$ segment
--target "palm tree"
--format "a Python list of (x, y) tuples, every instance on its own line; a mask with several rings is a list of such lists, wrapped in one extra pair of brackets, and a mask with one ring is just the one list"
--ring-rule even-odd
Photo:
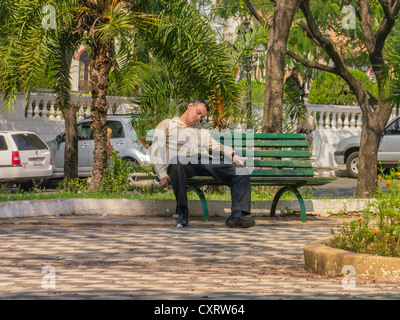
[(44, 1), (31, 2), (27, 1), (3, 0), (0, 6), (0, 22), (2, 26), (0, 37), (0, 89), (3, 93), (3, 98), (5, 102), (5, 110), (11, 109), (15, 104), (15, 94), (19, 92), (26, 92), (29, 96), (30, 89), (44, 77), (44, 71), (50, 72), (50, 78), (53, 78), (58, 107), (63, 112), (66, 130), (65, 179), (76, 178), (78, 171), (78, 158), (76, 124), (76, 114), (75, 107), (71, 104), (70, 95), (71, 84), (69, 76), (69, 71), (73, 54), (80, 43), (81, 35), (77, 32), (69, 32), (75, 30), (76, 20), (73, 13), (80, 7), (78, 1), (71, 1), (67, 4), (60, 2), (53, 2), (55, 10), (60, 13), (57, 23), (58, 28), (50, 30), (43, 27), (44, 14), (42, 12)]
[[(95, 143), (93, 172), (89, 189), (94, 192), (100, 188), (106, 165), (106, 139), (107, 93), (111, 70), (114, 69), (118, 80), (136, 59), (134, 47), (135, 40), (140, 38), (147, 46), (149, 52), (166, 63), (171, 70), (175, 70), (182, 85), (180, 90), (185, 91), (188, 97), (193, 93), (189, 91), (200, 84), (205, 84), (223, 97), (227, 104), (235, 99), (233, 72), (224, 61), (225, 48), (222, 44), (218, 44), (209, 27), (204, 25), (199, 13), (184, 0), (172, 0), (167, 3), (161, 0), (148, 1), (144, 0), (133, 1), (105, 0), (71, 0), (60, 2), (52, 0), (45, 3), (54, 6), (57, 10), (56, 30), (39, 30), (37, 24), (32, 23), (23, 35), (25, 39), (19, 39), (17, 34), (19, 29), (13, 34), (5, 50), (17, 50), (12, 41), (21, 41), (27, 49), (31, 43), (35, 44), (30, 49), (32, 62), (24, 56), (25, 64), (32, 67), (23, 73), (24, 77), (18, 76), (17, 69), (23, 69), (19, 53), (13, 61), (13, 66), (18, 66), (14, 72), (17, 80), (6, 82), (12, 86), (3, 85), (2, 89), (6, 92), (6, 97), (10, 100), (17, 88), (24, 88), (29, 83), (28, 79), (41, 73), (34, 70), (54, 54), (49, 48), (57, 47), (55, 38), (50, 34), (63, 31), (70, 35), (80, 37), (91, 50), (90, 74), (92, 89), (93, 138)], [(59, 74), (60, 96), (68, 93), (68, 84), (63, 81), (69, 77), (65, 67), (63, 75)], [(35, 12), (31, 11), (30, 20), (39, 20), (43, 15), (40, 11), (40, 5), (44, 5), (44, 1), (37, 0), (35, 4)], [(25, 7), (32, 7), (31, 1), (18, 1), (6, 0), (25, 8), (25, 12), (30, 11)], [(26, 26), (20, 21), (14, 21), (16, 27)], [(6, 71), (7, 58), (0, 63)], [(64, 50), (64, 57), (60, 53), (61, 60), (66, 58)]]
[(399, 114), (400, 98), (400, 41), (398, 39), (388, 46), (386, 51), (387, 55), (386, 57), (388, 68), (390, 71), (389, 81), (390, 85), (390, 94), (388, 100), (392, 102), (396, 107), (396, 111), (397, 115)]

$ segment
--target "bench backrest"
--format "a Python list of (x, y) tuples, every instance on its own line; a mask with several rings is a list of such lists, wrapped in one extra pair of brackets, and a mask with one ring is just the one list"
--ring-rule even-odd
[[(286, 133), (250, 133), (212, 132), (211, 134), (214, 139), (222, 144), (227, 144), (233, 147), (237, 153), (241, 155), (244, 159), (251, 172), (251, 176), (258, 177), (271, 177), (275, 176), (296, 177), (310, 177), (314, 176), (310, 159), (311, 155), (308, 149), (308, 143), (305, 138), (304, 134)], [(151, 145), (154, 130), (150, 130), (146, 132), (147, 142)]]

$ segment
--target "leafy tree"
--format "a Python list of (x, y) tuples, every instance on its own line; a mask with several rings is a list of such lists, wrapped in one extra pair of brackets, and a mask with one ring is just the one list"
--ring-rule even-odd
[[(373, 196), (377, 186), (377, 155), (380, 138), (391, 114), (393, 104), (387, 100), (389, 93), (388, 79), (389, 71), (384, 55), (385, 44), (390, 39), (392, 30), (396, 30), (397, 19), (400, 8), (400, 0), (386, 1), (369, 1), (365, 0), (349, 1), (329, 1), (329, 4), (343, 5), (352, 5), (354, 15), (352, 19), (353, 24), (344, 24), (340, 16), (333, 14), (329, 14), (329, 19), (319, 20), (320, 12), (314, 8), (320, 8), (322, 2), (311, 0), (303, 0), (299, 6), (304, 17), (299, 24), (305, 34), (325, 57), (326, 62), (329, 58), (334, 63), (330, 65), (320, 60), (310, 60), (301, 53), (287, 50), (288, 55), (300, 62), (305, 66), (318, 69), (338, 75), (347, 83), (356, 97), (363, 114), (363, 126), (361, 139), (358, 185), (357, 192), (359, 196)], [(378, 91), (376, 97), (364, 87), (361, 81), (351, 74), (349, 64), (347, 63), (348, 51), (343, 45), (347, 43), (346, 38), (354, 42), (348, 46), (358, 46), (372, 67), (377, 79)], [(333, 33), (325, 32), (324, 29), (338, 31)], [(337, 36), (343, 34), (342, 38)], [(336, 6), (331, 5), (330, 9)]]
[[(321, 73), (314, 81), (309, 93), (308, 98), (310, 104), (322, 104), (345, 105), (358, 105), (357, 99), (346, 82), (337, 75), (329, 73)], [(363, 72), (356, 70), (349, 70), (351, 74), (361, 81), (363, 86), (367, 91), (376, 96), (378, 92), (378, 88), (376, 83), (374, 84), (370, 78)]]
[[(14, 81), (6, 77), (2, 88), (6, 93), (6, 97), (10, 100), (19, 88), (29, 88), (31, 78), (37, 76), (48, 60), (58, 58), (60, 72), (56, 81), (60, 90), (57, 93), (60, 98), (68, 99), (70, 86), (68, 67), (73, 47), (69, 47), (65, 50), (57, 52), (49, 50), (58, 46), (55, 33), (64, 39), (77, 38), (76, 44), (84, 41), (91, 51), (90, 74), (92, 89), (92, 100), (91, 107), (93, 119), (92, 129), (95, 144), (93, 172), (89, 190), (94, 191), (100, 188), (107, 160), (106, 141), (107, 94), (112, 68), (116, 79), (129, 91), (136, 84), (137, 74), (133, 69), (137, 59), (135, 47), (136, 39), (140, 39), (150, 53), (162, 61), (179, 76), (180, 84), (179, 90), (189, 98), (191, 94), (199, 94), (199, 90), (191, 91), (202, 84), (223, 98), (224, 104), (232, 104), (237, 96), (234, 91), (234, 77), (224, 58), (225, 45), (217, 43), (215, 36), (211, 33), (198, 12), (184, 0), (163, 1), (163, 0), (114, 1), (100, 0), (37, 1), (33, 4), (29, 1), (8, 1), (17, 7), (12, 11), (19, 19), (4, 18), (12, 22), (14, 31), (3, 51), (5, 55), (0, 63), (7, 76), (13, 73)], [(57, 12), (56, 30), (45, 30), (36, 24), (43, 16), (40, 9), (45, 5), (53, 5)], [(12, 53), (13, 61), (9, 64), (7, 49)], [(24, 17), (20, 17), (18, 9), (23, 9)], [(203, 97), (196, 98), (208, 98), (208, 94), (202, 91)], [(26, 32), (21, 33), (22, 28), (26, 28)], [(32, 20), (32, 24), (25, 23)]]
[(264, 107), (262, 132), (282, 132), (283, 116), (284, 74), (286, 50), (289, 33), (292, 23), (299, 5), (302, 0), (272, 0), (268, 1), (262, 0), (243, 0), (239, 1), (227, 0), (219, 0), (214, 2), (212, 7), (218, 16), (224, 18), (235, 15), (239, 17), (252, 17), (254, 21), (268, 30), (268, 38), (266, 37), (265, 72), (267, 76), (265, 80)]
[(71, 87), (69, 72), (73, 54), (80, 42), (80, 32), (69, 32), (76, 29), (76, 23), (73, 12), (80, 9), (78, 1), (60, 2), (53, 2), (53, 9), (60, 13), (55, 29), (44, 28), (43, 24), (46, 20), (46, 12), (41, 12), (48, 2), (42, 1), (27, 1), (3, 0), (0, 6), (0, 22), (2, 26), (0, 40), (0, 89), (3, 93), (5, 107), (4, 111), (14, 107), (16, 101), (15, 94), (19, 92), (29, 92), (45, 79), (46, 86), (55, 89), (58, 106), (63, 113), (65, 121), (66, 131), (65, 174), (66, 179), (77, 177), (77, 160), (78, 156), (76, 126), (76, 113), (75, 108), (71, 103), (69, 92)]
[(255, 8), (250, 0), (244, 0), (247, 6), (254, 17), (259, 23), (268, 26), (269, 31), (266, 55), (266, 74), (268, 75), (265, 80), (264, 116), (263, 117), (263, 132), (282, 132), (284, 84), (284, 79), (285, 61), (287, 44), (292, 23), (298, 8), (299, 4), (302, 0), (271, 0), (274, 6), (273, 11), (267, 14), (263, 17)]

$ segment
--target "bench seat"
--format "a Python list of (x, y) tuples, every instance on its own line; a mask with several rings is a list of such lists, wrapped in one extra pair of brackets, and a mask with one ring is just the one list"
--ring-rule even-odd
[[(222, 144), (227, 144), (235, 149), (236, 152), (241, 155), (250, 171), (250, 177), (251, 185), (256, 186), (276, 186), (281, 187), (276, 193), (272, 202), (270, 216), (275, 216), (276, 208), (279, 200), (284, 193), (289, 191), (295, 194), (299, 202), (301, 211), (301, 220), (306, 222), (306, 210), (303, 198), (298, 189), (303, 186), (318, 186), (326, 184), (338, 179), (334, 177), (315, 177), (311, 161), (311, 154), (308, 148), (308, 143), (304, 134), (288, 133), (258, 133), (228, 132), (212, 132), (212, 137)], [(196, 191), (202, 203), (204, 220), (208, 221), (208, 206), (203, 192), (201, 188), (207, 185), (214, 186), (221, 185), (221, 182), (209, 176), (196, 176), (188, 179), (187, 185)], [(154, 130), (147, 131), (147, 141), (151, 145)]]

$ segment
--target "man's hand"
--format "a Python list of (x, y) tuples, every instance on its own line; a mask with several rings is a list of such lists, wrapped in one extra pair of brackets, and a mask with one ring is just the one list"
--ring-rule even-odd
[(232, 163), (235, 163), (236, 162), (243, 166), (245, 166), (244, 162), (240, 156), (236, 154), (235, 154), (232, 159)]
[(163, 178), (160, 180), (160, 186), (163, 188), (168, 187), (168, 184), (169, 176), (167, 176)]

